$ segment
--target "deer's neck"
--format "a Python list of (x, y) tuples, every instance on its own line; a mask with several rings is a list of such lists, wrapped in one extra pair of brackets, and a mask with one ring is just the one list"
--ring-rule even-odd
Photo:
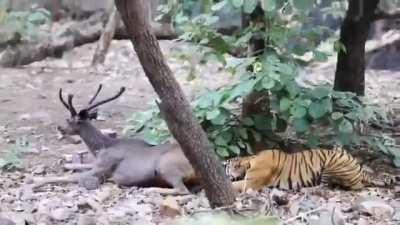
[(81, 124), (80, 134), (79, 132), (79, 134), (82, 139), (89, 149), (95, 156), (99, 150), (102, 149), (110, 147), (115, 141), (116, 140), (112, 138), (101, 133), (102, 132), (95, 127), (90, 123), (89, 122)]

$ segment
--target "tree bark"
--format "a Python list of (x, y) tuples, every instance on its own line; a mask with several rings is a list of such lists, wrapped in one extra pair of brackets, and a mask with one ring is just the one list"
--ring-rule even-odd
[(340, 36), (340, 41), (345, 47), (345, 51), (341, 50), (339, 51), (335, 76), (334, 86), (334, 90), (341, 91), (349, 91), (361, 96), (365, 94), (365, 43), (367, 39), (371, 25), (375, 18), (375, 11), (377, 8), (379, 0), (349, 0), (349, 7), (341, 27)]
[(120, 17), (118, 12), (116, 8), (112, 6), (108, 19), (107, 24), (106, 24), (98, 42), (97, 45), (92, 61), (92, 65), (103, 64), (110, 45), (115, 33), (117, 27), (120, 22)]
[(181, 88), (172, 74), (172, 72), (166, 63), (156, 38), (150, 27), (148, 12), (145, 7), (147, 0), (114, 0), (120, 14), (145, 73), (161, 100), (159, 106), (162, 113), (172, 134), (180, 145), (185, 155), (191, 163), (202, 181), (204, 185), (206, 194), (211, 206), (216, 207), (233, 204), (234, 200), (234, 193), (230, 182), (225, 174), (221, 164), (219, 163), (216, 154), (210, 148), (207, 136), (199, 124), (194, 118), (188, 101), (185, 97)]

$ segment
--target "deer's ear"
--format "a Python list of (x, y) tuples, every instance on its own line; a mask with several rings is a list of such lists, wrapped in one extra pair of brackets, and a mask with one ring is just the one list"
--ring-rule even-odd
[(79, 119), (81, 120), (85, 120), (89, 119), (89, 114), (87, 110), (81, 110), (78, 114)]

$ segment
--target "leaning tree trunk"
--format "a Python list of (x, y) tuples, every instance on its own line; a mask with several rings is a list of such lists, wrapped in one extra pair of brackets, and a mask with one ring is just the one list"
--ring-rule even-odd
[(335, 76), (334, 89), (340, 91), (348, 91), (356, 93), (358, 95), (364, 95), (365, 91), (365, 43), (367, 39), (371, 25), (374, 20), (375, 12), (378, 6), (379, 0), (349, 0), (349, 7), (341, 27), (340, 38), (340, 42), (344, 45), (345, 50), (339, 50)]
[(163, 56), (156, 38), (151, 29), (148, 13), (145, 7), (147, 0), (115, 0), (115, 3), (125, 24), (126, 28), (145, 73), (161, 100), (160, 109), (174, 138), (178, 141), (185, 155), (191, 163), (204, 184), (206, 194), (211, 206), (214, 207), (233, 204), (234, 200), (234, 192), (226, 175), (214, 152), (210, 150), (210, 145), (206, 135), (199, 124), (195, 119), (191, 110), (190, 105), (181, 88), (174, 77)]
[(120, 22), (120, 17), (118, 12), (116, 8), (112, 7), (109, 14), (108, 20), (106, 24), (98, 42), (97, 45), (95, 52), (92, 59), (92, 66), (99, 64), (104, 64), (106, 56), (112, 40), (113, 40), (115, 33), (117, 27)]

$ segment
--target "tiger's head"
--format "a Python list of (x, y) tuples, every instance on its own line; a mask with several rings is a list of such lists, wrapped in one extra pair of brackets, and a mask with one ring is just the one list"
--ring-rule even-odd
[(232, 181), (233, 180), (240, 180), (244, 178), (248, 169), (250, 168), (250, 162), (241, 158), (234, 158), (227, 161), (226, 162), (226, 173)]

